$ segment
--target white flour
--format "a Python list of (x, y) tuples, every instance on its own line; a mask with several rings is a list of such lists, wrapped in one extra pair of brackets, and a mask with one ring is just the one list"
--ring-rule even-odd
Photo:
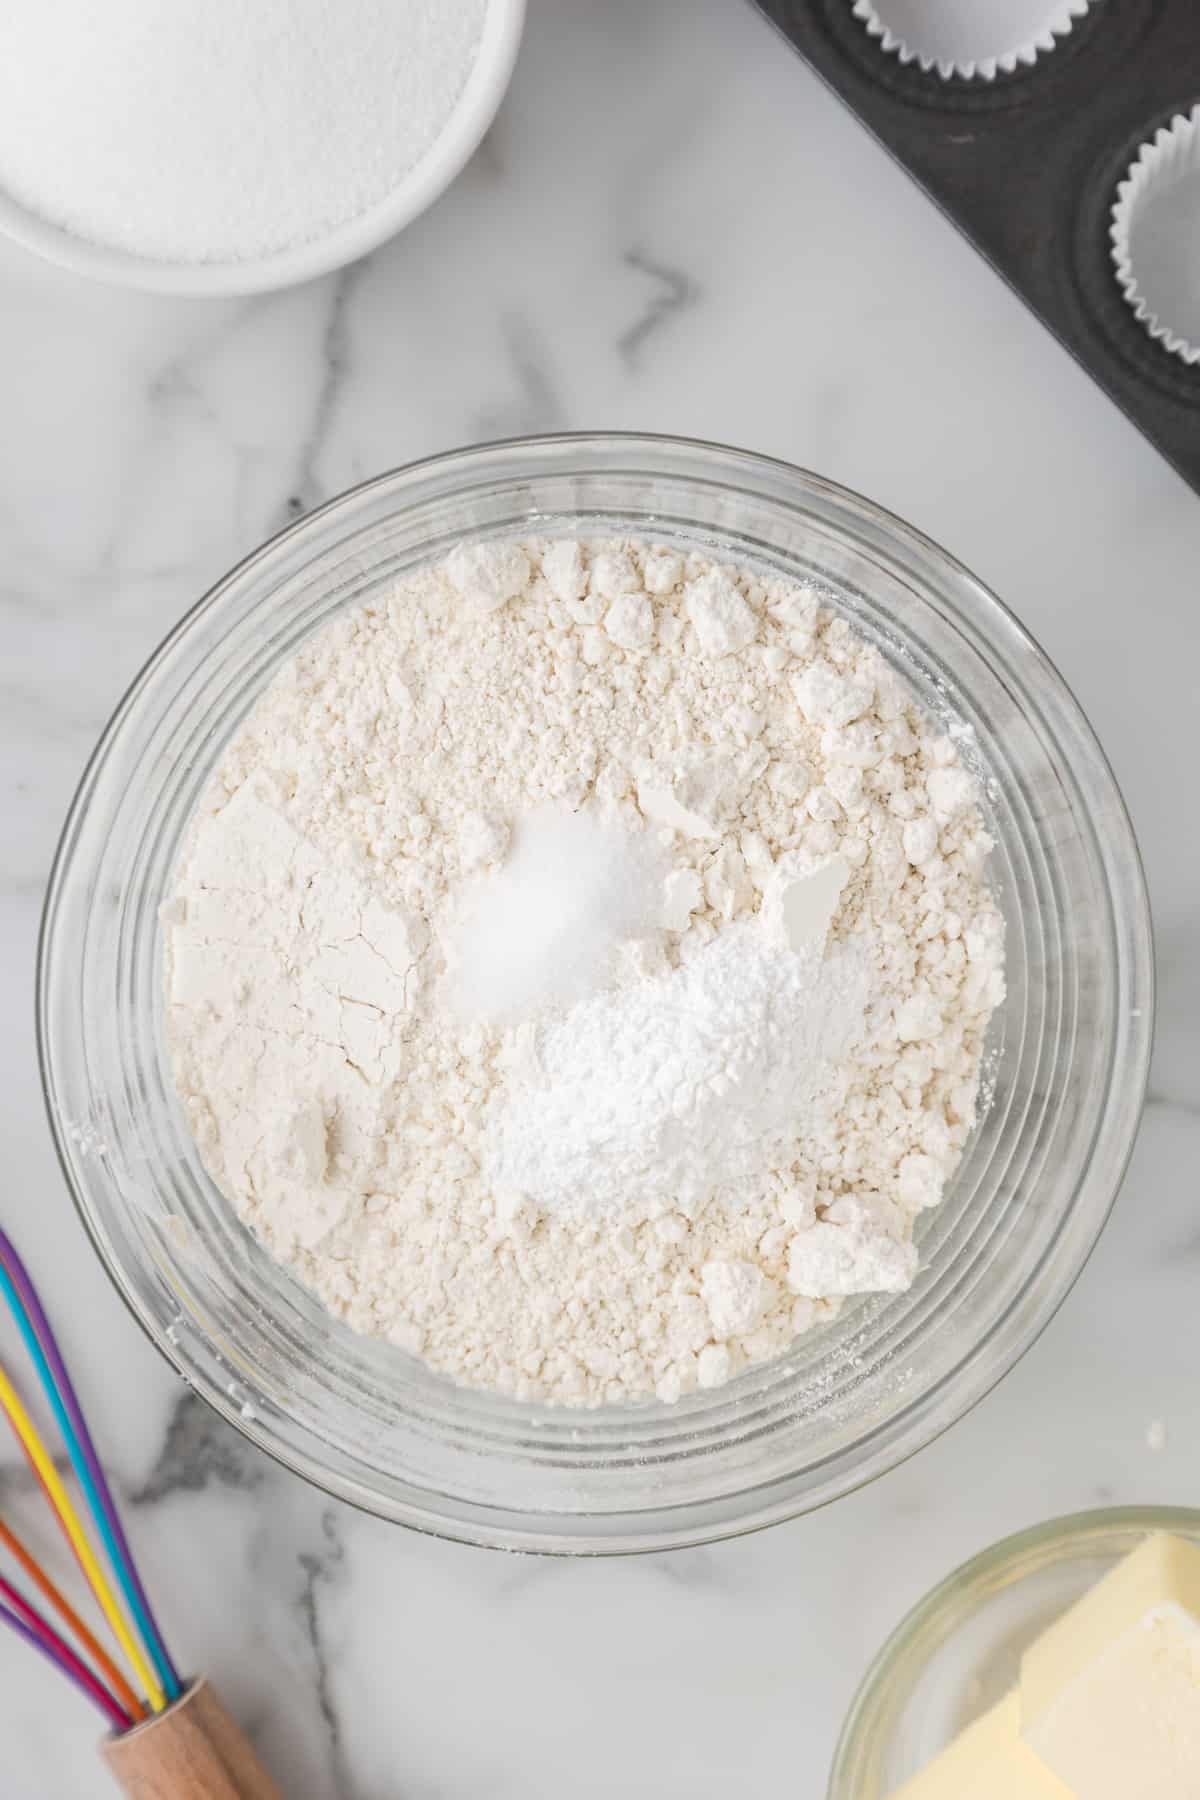
[(5, 0), (0, 9), (0, 186), (22, 204), (73, 233), (144, 256), (192, 262), (256, 257), (319, 238), (380, 202), (429, 150), (447, 123), (475, 63), (487, 0), (117, 0)]
[(529, 543), (465, 550), (321, 632), (291, 661), (230, 747), (191, 832), (166, 917), (169, 1023), (179, 1088), (208, 1170), (265, 1243), (353, 1327), (387, 1336), (457, 1379), (524, 1398), (594, 1404), (715, 1386), (835, 1311), (847, 1294), (905, 1287), (914, 1273), (913, 1218), (938, 1200), (974, 1121), (984, 1029), (1002, 993), (1002, 924), (981, 877), (989, 842), (955, 744), (921, 715), (902, 683), (816, 593), (660, 547)]

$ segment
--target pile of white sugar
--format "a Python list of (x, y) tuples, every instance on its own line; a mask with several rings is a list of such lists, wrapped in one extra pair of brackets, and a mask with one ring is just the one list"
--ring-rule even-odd
[(990, 843), (959, 749), (823, 592), (663, 546), (534, 541), (466, 547), (317, 634), (286, 667), (231, 745), (190, 831), (165, 916), (169, 1028), (179, 1090), (208, 1170), (267, 1246), (354, 1328), (385, 1336), (458, 1380), (528, 1399), (597, 1404), (713, 1387), (835, 1313), (847, 1295), (904, 1289), (915, 1275), (914, 1218), (939, 1200), (975, 1121), (985, 1027), (1003, 992), (1003, 926), (983, 876)]
[(447, 124), (475, 63), (488, 0), (146, 0), (5, 0), (0, 9), (0, 188), (24, 206), (80, 237), (150, 258), (188, 262), (245, 260), (322, 238), (383, 200), (425, 155)]

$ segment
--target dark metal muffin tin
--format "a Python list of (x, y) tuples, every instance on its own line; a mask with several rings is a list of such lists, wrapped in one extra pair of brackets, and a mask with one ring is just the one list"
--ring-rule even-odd
[(1188, 366), (1149, 337), (1121, 293), (1110, 258), (1109, 223), (1118, 183), (1144, 143), (1162, 126), (1200, 100), (1200, 7), (1195, 0), (1096, 0), (1074, 28), (1031, 66), (988, 80), (930, 73), (882, 48), (845, 0), (755, 0), (761, 10), (918, 181), (1193, 487), (1200, 491), (1200, 366)]

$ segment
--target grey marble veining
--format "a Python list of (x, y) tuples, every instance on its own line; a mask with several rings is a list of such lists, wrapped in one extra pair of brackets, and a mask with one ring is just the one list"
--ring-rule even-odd
[(641, 363), (648, 344), (659, 331), (669, 326), (679, 313), (697, 304), (701, 294), (698, 284), (686, 270), (655, 261), (644, 249), (634, 248), (624, 252), (623, 260), (626, 266), (648, 277), (654, 286), (643, 311), (617, 338), (617, 349), (624, 363), (635, 371)]
[(182, 1386), (175, 1396), (159, 1452), (144, 1479), (129, 1491), (126, 1502), (132, 1509), (156, 1505), (179, 1493), (201, 1494), (222, 1487), (250, 1493), (262, 1484), (265, 1464), (249, 1444), (231, 1429), (191, 1390)]
[[(821, 1795), (836, 1728), (866, 1662), (905, 1609), (955, 1562), (996, 1537), (1054, 1512), (1111, 1501), (1200, 1501), (1197, 1416), (1200, 1111), (1200, 946), (1194, 740), (1200, 504), (754, 13), (736, 0), (534, 0), (515, 82), (490, 138), (449, 194), (410, 230), (351, 271), (288, 293), (239, 302), (171, 302), (86, 286), (0, 242), (0, 643), (0, 758), (6, 809), (0, 872), (0, 987), (8, 1002), (0, 1059), (7, 1180), (3, 1209), (51, 1299), (119, 1490), (147, 1580), (184, 1667), (214, 1673), (294, 1800), (597, 1800), (618, 1790), (637, 1800)], [(59, 824), (86, 756), (123, 687), (178, 614), (240, 556), (284, 522), (375, 471), (485, 436), (588, 426), (659, 430), (724, 439), (820, 469), (913, 519), (999, 590), (1061, 665), (1110, 753), (1139, 831), (1156, 911), (1163, 995), (1150, 1104), (1120, 1204), (1076, 1291), (1024, 1362), (970, 1417), (905, 1467), (818, 1516), (713, 1549), (599, 1565), (528, 1561), (422, 1540), (335, 1504), (268, 1462), (180, 1388), (121, 1309), (73, 1220), (42, 1117), (32, 1040), (32, 964), (40, 899)], [(91, 1715), (19, 1646), (0, 1640), (6, 1686), (4, 1792), (25, 1800), (103, 1800)], [(52, 1532), (11, 1448), (0, 1446), (0, 1498), (59, 1568)]]

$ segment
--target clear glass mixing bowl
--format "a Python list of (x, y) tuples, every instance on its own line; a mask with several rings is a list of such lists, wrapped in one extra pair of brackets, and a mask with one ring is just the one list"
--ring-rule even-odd
[[(136, 1318), (194, 1388), (262, 1448), (333, 1493), (395, 1520), (490, 1546), (587, 1553), (662, 1548), (732, 1535), (815, 1507), (882, 1473), (956, 1420), (1014, 1363), (1055, 1311), (1095, 1242), (1117, 1190), (1140, 1113), (1151, 1036), (1152, 958), (1147, 902), (1135, 841), (1111, 772), (1071, 693), (1018, 623), (969, 573), (922, 535), (855, 494), (778, 462), (701, 443), (605, 434), (534, 439), (455, 452), (368, 482), (305, 518), (244, 561), (180, 622), (133, 683), (98, 745), (66, 823), (46, 902), (39, 972), (39, 1038), (47, 1106), (65, 1172), (92, 1240)], [(921, 1275), (907, 1295), (866, 1299), (775, 1361), (679, 1403), (586, 1412), (537, 1407), (458, 1388), (397, 1349), (351, 1334), (265, 1254), (204, 1174), (176, 1097), (164, 1049), (158, 912), (189, 816), (225, 743), (285, 658), (339, 609), (359, 604), (457, 541), (496, 535), (617, 532), (704, 544), (724, 557), (830, 583), (861, 632), (901, 669), (928, 707), (968, 725), (986, 780), (994, 882), (1008, 922), (1008, 1000), (993, 1026), (994, 1096), (942, 1205), (924, 1220)]]
[(826, 1800), (885, 1800), (951, 1743), (969, 1723), (1002, 1699), (1019, 1680), (1021, 1657), (1040, 1635), (1152, 1532), (1163, 1532), (1200, 1541), (1200, 1511), (1182, 1508), (1143, 1506), (1094, 1510), (1054, 1519), (1002, 1540), (957, 1569), (909, 1613), (879, 1653), (853, 1701), (834, 1760)]

